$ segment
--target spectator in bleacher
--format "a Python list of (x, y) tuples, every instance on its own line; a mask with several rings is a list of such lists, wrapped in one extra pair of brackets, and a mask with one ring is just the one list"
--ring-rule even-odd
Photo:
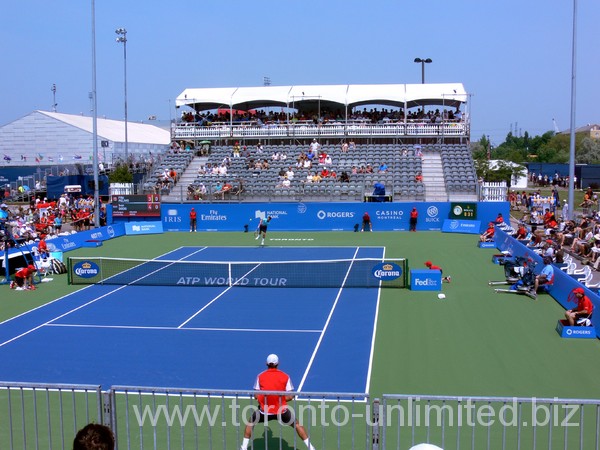
[(321, 148), (321, 145), (318, 143), (316, 138), (315, 137), (310, 145), (310, 149), (313, 154), (314, 155), (318, 155)]
[(518, 227), (516, 231), (513, 235), (514, 238), (518, 240), (526, 240), (528, 233), (527, 229), (525, 227), (524, 223), (520, 222)]
[(330, 173), (327, 167), (324, 167), (321, 171), (320, 175), (321, 175), (322, 178), (326, 178), (329, 177)]
[(369, 164), (368, 163), (365, 169), (365, 173), (374, 173), (372, 166)]
[(341, 175), (340, 173), (339, 181), (343, 183), (348, 183), (350, 182), (350, 178), (346, 171), (342, 171)]
[(344, 141), (341, 146), (341, 152), (343, 153), (347, 153), (349, 148), (348, 143), (347, 143)]
[(379, 173), (383, 173), (387, 172), (388, 168), (387, 164), (386, 164), (383, 162), (382, 162), (379, 167), (378, 170)]
[(285, 175), (291, 182), (294, 178), (294, 174), (295, 175), (292, 167), (290, 166), (289, 166), (287, 172), (286, 170)]
[(351, 140), (349, 143), (348, 147), (349, 151), (353, 151), (356, 150), (356, 146), (355, 142)]
[(261, 143), (259, 141), (256, 146), (256, 153), (258, 154), (262, 154), (263, 152), (263, 147)]
[(419, 183), (423, 182), (423, 177), (421, 172), (418, 172), (415, 177), (415, 181)]

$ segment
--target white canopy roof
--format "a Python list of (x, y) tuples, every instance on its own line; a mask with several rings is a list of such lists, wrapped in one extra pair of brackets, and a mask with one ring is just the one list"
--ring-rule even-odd
[[(166, 145), (170, 143), (170, 132), (153, 125), (133, 122), (128, 122), (127, 127), (128, 141), (132, 143), (141, 143), (162, 144)], [(99, 118), (97, 120), (97, 131), (100, 138), (109, 140), (115, 142), (125, 142), (125, 129), (123, 121)], [(36, 111), (45, 115), (75, 127), (91, 133), (93, 132), (93, 117), (43, 111)]]
[(467, 103), (467, 94), (462, 83), (446, 83), (442, 84), (394, 84), (372, 85), (317, 85), (222, 88), (187, 88), (176, 98), (176, 106), (188, 106), (200, 111), (221, 108), (228, 108), (244, 110), (272, 106), (290, 107), (300, 109), (309, 104), (319, 103), (337, 108), (353, 107), (368, 104), (373, 105), (377, 104), (407, 108), (423, 105), (446, 105), (450, 107), (459, 107), (461, 103)]

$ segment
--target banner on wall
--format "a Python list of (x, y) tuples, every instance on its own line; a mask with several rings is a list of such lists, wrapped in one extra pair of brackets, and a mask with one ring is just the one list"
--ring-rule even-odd
[[(408, 231), (411, 208), (416, 207), (418, 212), (417, 231), (442, 231), (445, 220), (449, 219), (451, 204), (439, 202), (395, 203), (247, 203), (225, 204), (163, 204), (161, 209), (163, 229), (167, 231), (189, 231), (189, 216), (192, 206), (197, 210), (197, 227), (199, 231), (243, 231), (246, 225), (250, 231), (256, 227), (260, 218), (271, 216), (273, 220), (268, 228), (273, 231), (353, 231), (356, 225), (360, 227), (365, 213), (369, 214), (374, 231)], [(508, 217), (510, 205), (506, 202), (478, 203), (476, 210), (478, 216), (469, 230), (477, 228), (476, 233), (481, 233), (481, 224), (494, 220), (499, 212)]]
[(478, 234), (480, 234), (481, 222), (476, 220), (455, 220), (445, 219), (443, 225), (442, 232), (453, 233)]

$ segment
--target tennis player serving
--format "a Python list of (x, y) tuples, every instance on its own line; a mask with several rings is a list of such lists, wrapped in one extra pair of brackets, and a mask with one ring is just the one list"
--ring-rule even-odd
[(258, 229), (258, 233), (255, 238), (256, 240), (260, 237), (262, 237), (260, 246), (264, 246), (268, 225), (273, 217), (269, 216), (266, 219), (262, 218), (259, 223)]

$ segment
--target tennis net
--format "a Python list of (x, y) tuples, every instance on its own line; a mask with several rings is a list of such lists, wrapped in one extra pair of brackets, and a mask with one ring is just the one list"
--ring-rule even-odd
[(91, 258), (81, 257), (69, 257), (67, 263), (69, 284), (151, 285), (160, 286), (200, 286), (287, 287), (389, 287), (403, 288), (407, 286), (407, 260), (402, 258), (391, 259), (371, 258), (327, 260), (249, 262), (217, 262), (169, 260), (150, 260), (102, 257)]

